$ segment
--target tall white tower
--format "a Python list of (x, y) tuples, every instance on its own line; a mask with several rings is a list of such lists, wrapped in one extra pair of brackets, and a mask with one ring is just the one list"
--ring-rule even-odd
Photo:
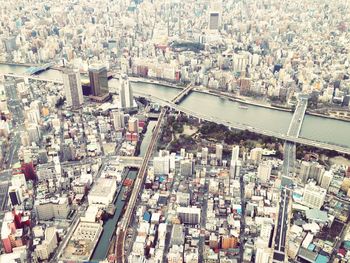
[(120, 108), (124, 109), (131, 108), (134, 106), (133, 103), (133, 94), (131, 86), (128, 79), (127, 75), (123, 75), (121, 78), (120, 88), (119, 90), (119, 94)]

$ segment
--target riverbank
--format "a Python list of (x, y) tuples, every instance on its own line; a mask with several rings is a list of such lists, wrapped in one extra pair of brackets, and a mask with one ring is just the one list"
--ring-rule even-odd
[(42, 66), (38, 64), (22, 63), (18, 63), (2, 62), (0, 60), (0, 65), (13, 66), (18, 66), (29, 67)]
[(320, 117), (330, 119), (341, 121), (348, 123), (350, 122), (350, 119), (337, 117), (336, 116), (332, 116), (318, 113), (309, 111), (308, 109), (306, 112), (307, 116), (308, 115)]
[(163, 81), (147, 79), (148, 78), (136, 77), (129, 77), (129, 80), (130, 82), (139, 83), (151, 84), (164, 86), (172, 88), (180, 89), (184, 89), (185, 88), (184, 86), (180, 86), (175, 84)]

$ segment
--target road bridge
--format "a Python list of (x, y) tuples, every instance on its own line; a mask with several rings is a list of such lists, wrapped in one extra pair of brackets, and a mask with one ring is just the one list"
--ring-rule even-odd
[(191, 92), (194, 87), (194, 84), (193, 86), (191, 82), (189, 85), (188, 85), (182, 90), (181, 91), (176, 97), (172, 99), (172, 102), (176, 104), (178, 104)]
[[(287, 187), (293, 184), (293, 176), (295, 171), (296, 153), (296, 146), (295, 141), (286, 141), (284, 145), (284, 158), (282, 171), (281, 184), (282, 185), (281, 196), (279, 206), (279, 210), (275, 232), (274, 248), (273, 259), (274, 262), (280, 262), (285, 260), (285, 255), (287, 234), (289, 223), (288, 215), (290, 199), (290, 191)], [(297, 138), (299, 137), (307, 106), (308, 102), (308, 97), (301, 94), (298, 98), (298, 103), (294, 112), (287, 134), (287, 136)]]
[(33, 66), (27, 69), (26, 72), (27, 73), (31, 75), (39, 74), (40, 73), (47, 70), (51, 67), (54, 66), (54, 63), (47, 63), (41, 66)]
[(63, 80), (57, 79), (49, 79), (41, 76), (35, 75), (16, 74), (8, 73), (0, 73), (0, 75), (2, 75), (6, 77), (10, 77), (23, 79), (34, 80), (46, 82), (57, 84), (62, 84), (63, 86)]
[(143, 158), (142, 157), (128, 156), (118, 156), (119, 164), (124, 166), (125, 167), (140, 168), (142, 164), (143, 160)]

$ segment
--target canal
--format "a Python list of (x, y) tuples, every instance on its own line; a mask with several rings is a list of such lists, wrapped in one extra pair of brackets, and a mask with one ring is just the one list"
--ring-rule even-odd
[[(103, 260), (107, 257), (109, 247), (117, 224), (121, 216), (125, 202), (121, 200), (125, 189), (123, 186), (117, 194), (117, 197), (114, 203), (116, 209), (113, 217), (109, 219), (104, 223), (103, 227), (103, 231), (99, 241), (96, 247), (92, 256), (91, 261), (96, 261)], [(143, 137), (140, 147), (140, 152), (139, 156), (143, 157), (151, 140), (152, 136), (153, 129), (158, 121), (150, 121), (147, 126), (147, 129)], [(124, 178), (129, 178), (135, 180), (137, 175), (138, 171), (137, 169), (127, 169), (125, 171)]]
[[(259, 128), (276, 132), (286, 133), (288, 129), (292, 114), (288, 112), (265, 108), (253, 105), (249, 105), (247, 109), (240, 108), (240, 103), (217, 97), (210, 94), (205, 94), (197, 92), (193, 92), (180, 104), (185, 108), (192, 111), (207, 115), (214, 118), (219, 118), (226, 121), (233, 121), (251, 126), (255, 128)], [(317, 141), (348, 147), (350, 147), (350, 142), (349, 138), (350, 130), (350, 123), (344, 121), (325, 118), (315, 116), (307, 115), (304, 120), (300, 136), (301, 137)], [(178, 89), (172, 88), (165, 86), (149, 83), (133, 82), (132, 86), (135, 91), (141, 92), (164, 99), (169, 100), (175, 97), (178, 93)], [(26, 66), (16, 66), (0, 64), (0, 72), (9, 73), (25, 73)], [(60, 73), (56, 70), (48, 70), (39, 75), (48, 78), (57, 79), (61, 78)], [(118, 85), (118, 81), (113, 79), (109, 82), (112, 89), (115, 89)]]

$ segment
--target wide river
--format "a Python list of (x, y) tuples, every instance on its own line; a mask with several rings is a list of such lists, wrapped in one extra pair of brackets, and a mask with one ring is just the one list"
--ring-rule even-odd
[[(223, 120), (237, 122), (254, 127), (277, 132), (286, 133), (288, 129), (290, 121), (292, 117), (292, 113), (250, 105), (245, 109), (239, 108), (240, 103), (217, 97), (210, 94), (205, 94), (197, 92), (192, 92), (180, 105), (192, 111), (207, 115), (214, 118), (219, 118)], [(301, 137), (317, 141), (349, 147), (350, 149), (350, 122), (331, 119), (308, 115), (305, 116), (300, 136)], [(177, 89), (155, 84), (149, 84), (138, 82), (134, 82), (132, 86), (134, 90), (164, 99), (170, 100), (180, 91)], [(16, 66), (0, 64), (0, 72), (19, 74), (24, 73), (27, 67), (23, 66)], [(61, 79), (60, 72), (56, 70), (47, 70), (39, 75), (48, 79)], [(118, 81), (114, 79), (109, 81), (111, 87), (118, 85)]]

